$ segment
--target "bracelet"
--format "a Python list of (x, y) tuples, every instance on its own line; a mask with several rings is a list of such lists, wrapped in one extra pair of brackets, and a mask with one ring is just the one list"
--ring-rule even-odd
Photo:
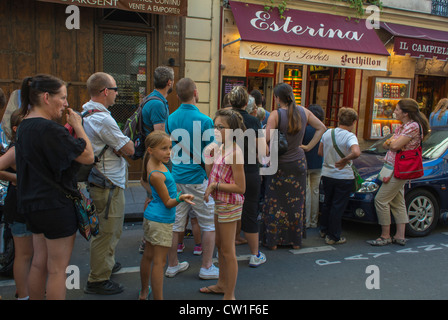
[(219, 183), (218, 181), (215, 188), (218, 192), (220, 190), (218, 189), (219, 187)]
[(179, 198), (181, 194), (181, 192), (180, 190), (176, 197), (176, 201), (179, 203), (184, 202), (184, 200), (180, 200)]

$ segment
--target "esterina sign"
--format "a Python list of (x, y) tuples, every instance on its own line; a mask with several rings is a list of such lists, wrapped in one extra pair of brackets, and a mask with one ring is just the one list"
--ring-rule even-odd
[(118, 9), (122, 10), (146, 13), (180, 16), (187, 16), (187, 0), (38, 0), (38, 1), (80, 6), (107, 9)]

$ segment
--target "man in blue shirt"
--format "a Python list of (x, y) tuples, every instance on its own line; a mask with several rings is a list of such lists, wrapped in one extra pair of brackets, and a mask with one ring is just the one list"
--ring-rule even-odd
[(208, 202), (204, 202), (203, 197), (208, 184), (206, 172), (201, 165), (203, 149), (214, 140), (214, 127), (213, 120), (200, 112), (196, 105), (198, 101), (198, 91), (193, 80), (185, 78), (178, 81), (176, 91), (182, 105), (168, 117), (165, 129), (171, 136), (173, 143), (172, 161), (173, 167), (172, 173), (177, 185), (178, 191), (195, 195), (194, 206), (184, 202), (179, 204), (176, 208), (176, 218), (173, 228), (173, 244), (169, 254), (169, 265), (165, 273), (166, 277), (173, 277), (179, 272), (186, 270), (189, 266), (188, 262), (179, 262), (177, 256), (178, 235), (184, 232), (190, 210), (197, 219), (202, 233), (202, 265), (198, 276), (202, 279), (218, 279), (219, 271), (212, 263), (212, 256), (215, 244), (214, 207), (214, 203), (212, 199)]
[(143, 129), (146, 135), (155, 130), (165, 130), (165, 122), (169, 115), (168, 101), (166, 99), (168, 95), (172, 92), (174, 83), (174, 72), (172, 68), (164, 66), (158, 66), (154, 72), (154, 91), (148, 96), (155, 96), (159, 99), (154, 99), (147, 102), (144, 106), (142, 112), (142, 117), (144, 125)]

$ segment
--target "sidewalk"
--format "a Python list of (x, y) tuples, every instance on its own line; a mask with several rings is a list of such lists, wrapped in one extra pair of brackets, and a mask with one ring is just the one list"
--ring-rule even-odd
[(141, 219), (143, 216), (143, 212), (144, 204), (146, 197), (146, 191), (141, 185), (139, 181), (128, 181), (127, 189), (126, 187), (125, 192), (125, 220), (136, 219)]

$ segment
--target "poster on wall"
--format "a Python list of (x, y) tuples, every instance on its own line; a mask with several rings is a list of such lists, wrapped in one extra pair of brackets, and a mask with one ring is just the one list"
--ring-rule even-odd
[[(221, 99), (223, 99), (225, 95), (231, 91), (233, 87), (238, 86), (242, 86), (247, 87), (247, 78), (245, 77), (227, 76), (223, 76), (222, 87)], [(221, 107), (223, 107), (222, 104)]]

